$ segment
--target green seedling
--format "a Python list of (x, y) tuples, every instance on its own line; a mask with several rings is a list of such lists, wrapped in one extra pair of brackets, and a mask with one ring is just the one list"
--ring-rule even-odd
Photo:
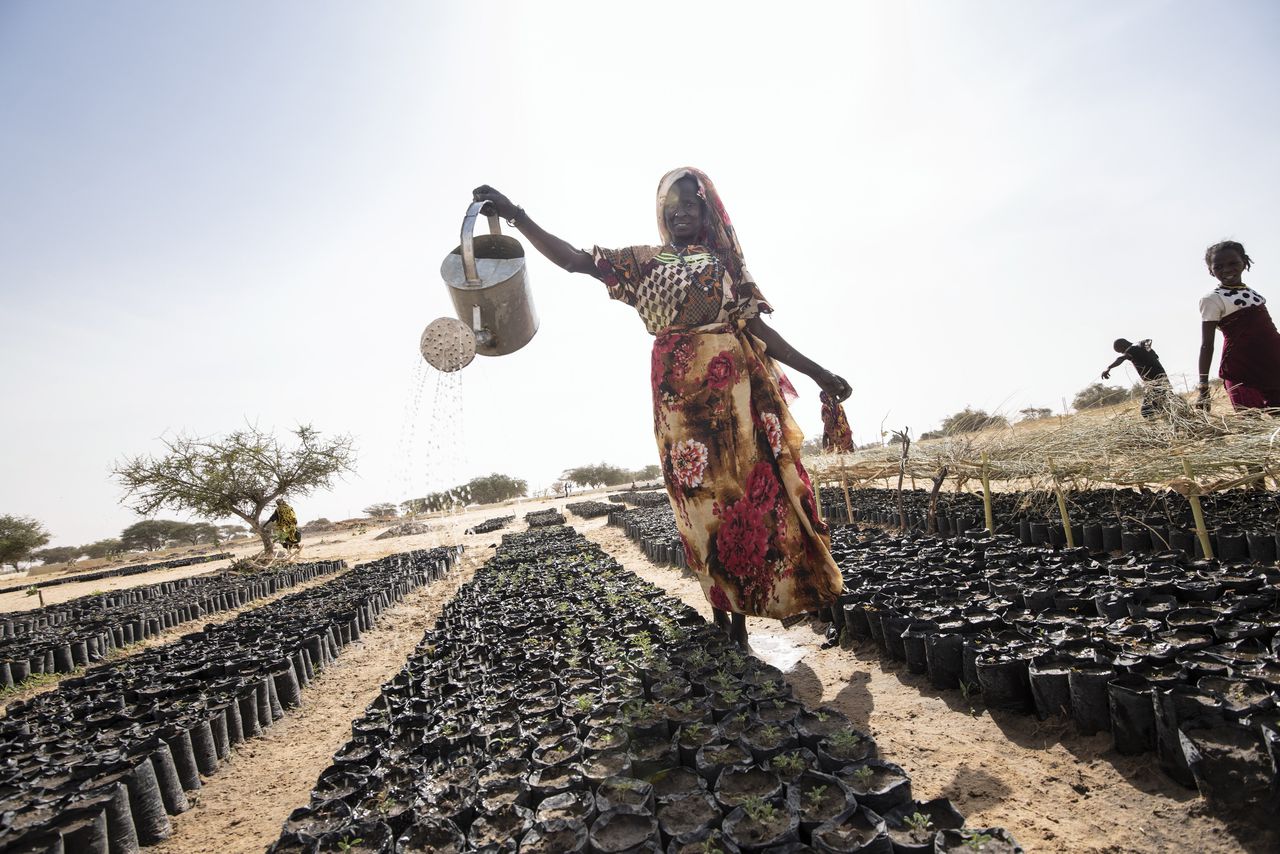
[(980, 851), (986, 843), (993, 841), (994, 837), (992, 835), (984, 833), (977, 833), (970, 836), (964, 843), (966, 847), (974, 851)]
[(754, 821), (758, 823), (768, 823), (776, 817), (777, 810), (772, 804), (757, 795), (747, 799), (742, 805), (744, 812)]
[(837, 750), (843, 752), (851, 751), (857, 748), (862, 742), (862, 738), (851, 730), (841, 730), (831, 735), (828, 739), (828, 743)]
[(730, 704), (735, 705), (742, 701), (743, 696), (741, 691), (735, 688), (731, 688), (721, 692), (720, 697), (726, 702)]
[(353, 839), (349, 839), (345, 837), (337, 842), (338, 847), (340, 851), (345, 852), (349, 851), (354, 847), (363, 843), (363, 839), (358, 837)]
[(699, 739), (703, 737), (709, 729), (706, 724), (699, 722), (695, 722), (684, 727), (684, 733), (691, 738), (695, 739)]
[(903, 822), (908, 829), (915, 832), (924, 833), (933, 830), (933, 824), (930, 816), (920, 812), (916, 812), (909, 816), (904, 818)]
[(593, 704), (593, 698), (589, 695), (578, 695), (573, 702), (578, 712), (583, 713), (588, 712)]
[(759, 736), (765, 740), (770, 742), (778, 740), (783, 734), (781, 728), (771, 724), (763, 727), (759, 730)]
[(771, 761), (771, 766), (776, 770), (789, 776), (798, 774), (804, 771), (806, 767), (805, 760), (798, 754), (793, 753), (789, 754), (781, 754), (774, 757)]
[(872, 779), (875, 773), (873, 769), (867, 766), (862, 766), (854, 771), (851, 775), (858, 786), (865, 790), (869, 787)]
[(965, 702), (971, 715), (976, 715), (972, 699), (972, 694), (975, 686), (970, 683), (961, 681), (960, 688), (962, 698)]
[(830, 718), (829, 714), (824, 711), (819, 710), (814, 714), (818, 722), (825, 722)]
[(810, 810), (817, 810), (822, 804), (822, 800), (829, 786), (825, 785), (820, 785), (812, 788), (806, 793), (807, 807)]

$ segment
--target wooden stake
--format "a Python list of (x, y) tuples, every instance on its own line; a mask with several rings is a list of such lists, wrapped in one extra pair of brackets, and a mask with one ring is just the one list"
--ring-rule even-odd
[(944, 465), (938, 472), (933, 479), (933, 484), (927, 517), (926, 532), (932, 534), (937, 534), (936, 507), (939, 491), (948, 473), (948, 467)]
[(909, 449), (911, 441), (908, 434), (909, 428), (904, 427), (903, 431), (894, 433), (900, 437), (902, 447), (899, 466), (897, 489), (897, 500), (900, 528), (907, 529), (907, 523), (902, 491), (909, 455)]
[(1048, 458), (1048, 466), (1053, 482), (1059, 508), (1067, 546), (1071, 548), (1075, 548), (1074, 537), (1071, 528), (1070, 519), (1064, 495), (1051, 458)]
[(849, 490), (846, 470), (844, 462), (842, 458), (841, 463), (841, 482), (847, 517), (846, 521), (849, 523), (853, 522), (852, 514), (851, 499)]
[(1189, 488), (1188, 499), (1191, 506), (1197, 533), (1205, 559), (1212, 560), (1214, 557), (1199, 497), (1199, 488), (1195, 483), (1193, 471), (1189, 460), (1183, 458), (1183, 469), (1186, 476), (1194, 484)]
[(982, 451), (981, 456), (982, 472), (981, 477), (983, 488), (983, 498), (986, 529), (994, 535), (993, 503), (989, 483), (989, 461), (987, 451)]

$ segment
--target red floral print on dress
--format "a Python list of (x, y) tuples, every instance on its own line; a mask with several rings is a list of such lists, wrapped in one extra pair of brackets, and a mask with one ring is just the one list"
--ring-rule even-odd
[(704, 572), (705, 568), (689, 541), (682, 531), (680, 537), (684, 551), (687, 566), (691, 570), (697, 572)]
[(771, 464), (764, 461), (757, 463), (748, 477), (746, 485), (746, 495), (749, 500), (764, 512), (772, 510), (778, 494), (779, 484)]
[(720, 523), (716, 536), (717, 551), (721, 563), (727, 572), (741, 579), (754, 580), (764, 567), (764, 560), (768, 544), (768, 531), (762, 511), (749, 501), (744, 499), (719, 509)]
[(706, 370), (705, 383), (709, 387), (719, 391), (733, 385), (737, 377), (737, 370), (734, 364), (732, 356), (728, 351), (722, 351), (708, 362)]
[(770, 448), (775, 457), (781, 454), (782, 447), (783, 432), (779, 418), (775, 413), (767, 412), (762, 414), (761, 419)]
[(601, 258), (595, 263), (599, 273), (597, 277), (608, 286), (616, 286), (619, 281), (612, 264), (604, 258)]
[(706, 445), (694, 439), (685, 439), (674, 445), (671, 454), (671, 464), (676, 481), (685, 488), (692, 489), (701, 485), (706, 470), (708, 459), (708, 450)]
[(725, 611), (732, 611), (732, 606), (724, 590), (718, 585), (712, 585), (708, 592), (709, 600), (713, 607)]

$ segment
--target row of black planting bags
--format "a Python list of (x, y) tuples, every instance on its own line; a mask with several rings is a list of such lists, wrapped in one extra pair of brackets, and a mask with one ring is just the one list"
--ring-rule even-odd
[(443, 548), (391, 556), (357, 567), (315, 587), (289, 595), (224, 623), (87, 671), (30, 700), (12, 703), (0, 723), (0, 850), (16, 852), (131, 852), (171, 835), (170, 817), (190, 807), (186, 793), (201, 788), (201, 777), (210, 775), (238, 744), (259, 734), (301, 700), (301, 690), (350, 643), (372, 628), (379, 615), (410, 592), (443, 576), (454, 565), (457, 549)]
[(687, 568), (687, 562), (681, 538), (669, 503), (663, 505), (630, 509), (617, 509), (609, 514), (609, 525), (621, 528), (627, 536), (639, 545), (648, 559), (658, 564)]
[(114, 577), (125, 577), (165, 569), (177, 568), (234, 557), (230, 552), (183, 557), (147, 564), (111, 568), (0, 588), (0, 594), (15, 592), (36, 588), (45, 588), (70, 583), (93, 581)]
[(1195, 561), (1180, 553), (1100, 558), (1084, 549), (1029, 548), (1008, 536), (943, 539), (841, 525), (834, 530), (832, 549), (847, 587), (830, 615), (847, 638), (872, 642), (887, 660), (900, 661), (938, 688), (963, 690), (990, 708), (1072, 719), (1080, 733), (1111, 732), (1115, 749), (1124, 755), (1156, 751), (1160, 766), (1176, 781), (1196, 788), (1217, 807), (1271, 809), (1280, 790), (1276, 770), (1280, 755), (1280, 573), (1276, 566)]
[(81, 597), (34, 610), (0, 615), (0, 687), (21, 685), (26, 679), (41, 674), (66, 673), (101, 661), (112, 652), (176, 626), (222, 611), (231, 610), (338, 569), (339, 563), (321, 562), (245, 574), (225, 572), (217, 575), (186, 578)]
[(611, 502), (589, 501), (566, 503), (566, 510), (583, 519), (589, 519), (608, 515), (618, 509), (618, 504)]
[(310, 804), (291, 813), (271, 853), (289, 852), (559, 852), (756, 852), (1021, 851), (999, 828), (967, 829), (949, 800), (916, 802), (904, 769), (878, 757), (875, 740), (832, 707), (808, 708), (796, 700), (781, 671), (741, 652), (691, 608), (633, 574), (569, 527), (555, 527), (504, 536), (497, 553), (449, 603), (398, 675), (387, 682), (315, 785)]
[[(1178, 550), (1196, 558), (1204, 556), (1189, 501), (1178, 492), (1129, 489), (1098, 489), (1065, 493), (1074, 546), (1083, 546), (1094, 552), (1144, 552)], [(1280, 493), (1256, 490), (1234, 490), (1202, 496), (1200, 500), (1214, 557), (1226, 561), (1275, 562), (1280, 544)], [(993, 521), (996, 533), (1015, 534), (1023, 545), (1067, 546), (1066, 534), (1055, 496), (1046, 492), (993, 493)], [(888, 489), (850, 489), (847, 507), (842, 488), (822, 487), (821, 494), (824, 518), (837, 524), (851, 521), (901, 526), (897, 491)], [(934, 534), (957, 536), (985, 527), (985, 512), (981, 496), (975, 493), (939, 493)], [(909, 529), (927, 533), (929, 493), (920, 489), (903, 491), (903, 508)]]

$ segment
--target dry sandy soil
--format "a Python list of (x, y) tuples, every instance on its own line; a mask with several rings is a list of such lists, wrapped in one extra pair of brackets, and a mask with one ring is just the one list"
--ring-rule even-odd
[[(971, 711), (958, 691), (936, 691), (923, 679), (878, 659), (873, 649), (821, 649), (824, 638), (817, 624), (782, 629), (779, 623), (751, 618), (749, 624), (754, 652), (784, 670), (802, 701), (832, 705), (875, 736), (884, 755), (910, 772), (916, 798), (950, 797), (973, 826), (1004, 826), (1031, 852), (1278, 851), (1248, 830), (1238, 839), (1223, 822), (1205, 813), (1196, 792), (1179, 788), (1160, 773), (1152, 756), (1127, 758), (1112, 752), (1108, 735), (1085, 737), (1028, 716), (994, 716), (979, 707)], [(373, 540), (384, 528), (373, 527), (365, 534), (338, 533), (313, 537), (306, 544), (304, 559), (342, 558), (351, 563), (446, 542), (461, 542), (468, 548), (456, 571), (446, 580), (417, 592), (393, 609), (304, 691), (304, 703), (254, 741), (243, 745), (195, 795), (193, 809), (174, 819), (174, 837), (152, 850), (166, 854), (206, 852), (260, 852), (277, 837), (281, 823), (291, 810), (307, 803), (312, 784), (350, 734), (350, 723), (376, 695), (380, 685), (397, 671), (453, 593), (489, 555), (502, 534), (463, 535), (464, 528), (500, 514), (518, 516), (508, 531), (523, 529), (522, 513), (567, 503), (563, 499), (528, 502), (512, 507), (491, 507), (431, 522), (438, 529), (421, 536)], [(709, 612), (695, 577), (672, 568), (653, 566), (623, 534), (600, 519), (584, 522), (571, 516), (568, 520), (623, 564), (703, 612)], [(138, 585), (155, 581), (159, 574), (118, 580)]]

